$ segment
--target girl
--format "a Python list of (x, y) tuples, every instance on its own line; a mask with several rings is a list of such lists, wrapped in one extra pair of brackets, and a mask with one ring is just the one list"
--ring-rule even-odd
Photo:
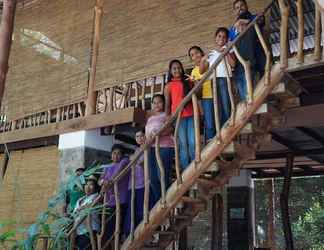
[[(119, 144), (114, 144), (112, 147), (111, 157), (112, 163), (105, 166), (104, 173), (102, 178), (103, 182), (103, 186), (102, 189), (105, 193), (106, 197), (106, 203), (105, 205), (109, 208), (107, 209), (113, 212), (116, 211), (116, 202), (115, 198), (114, 187), (112, 186), (107, 190), (109, 184), (113, 181), (114, 177), (118, 175), (129, 163), (129, 159), (125, 155), (123, 146)], [(128, 191), (129, 173), (119, 180), (118, 184), (119, 198), (121, 206), (121, 225), (123, 225), (123, 220), (125, 217), (127, 209), (127, 197)], [(107, 227), (106, 234), (103, 239), (110, 239), (114, 232), (115, 228), (115, 216), (112, 216), (107, 223)], [(123, 233), (121, 231), (121, 236)]]
[[(221, 126), (227, 121), (230, 116), (231, 112), (230, 107), (230, 101), (228, 92), (227, 81), (227, 71), (230, 77), (232, 76), (231, 72), (232, 72), (231, 68), (235, 66), (235, 57), (230, 53), (225, 56), (226, 61), (222, 60), (222, 62), (217, 66), (216, 71), (217, 79), (216, 77), (217, 85), (217, 92), (219, 96), (220, 114), (220, 120)], [(211, 65), (215, 62), (225, 49), (228, 41), (228, 32), (227, 28), (221, 27), (216, 30), (215, 35), (215, 49), (210, 51), (209, 55), (202, 57), (199, 67), (200, 74), (205, 73)]]
[[(138, 224), (142, 221), (143, 215), (144, 192), (144, 156), (143, 153), (137, 161), (135, 168), (135, 211), (134, 230)], [(127, 237), (131, 230), (131, 211), (132, 189), (131, 191), (132, 185), (132, 180), (133, 179), (129, 178), (128, 191), (127, 211), (125, 220), (124, 227), (125, 236)], [(143, 130), (139, 130), (135, 135), (135, 139), (138, 145), (140, 146), (145, 144), (145, 134)], [(134, 154), (135, 154), (141, 149), (138, 146)]]
[[(172, 60), (169, 65), (168, 78), (168, 82), (165, 88), (164, 92), (166, 103), (165, 110), (167, 114), (173, 114), (185, 96), (189, 93), (191, 86), (191, 82), (186, 78), (184, 70), (182, 63), (178, 60)], [(194, 129), (193, 110), (193, 106), (190, 101), (185, 107), (181, 113), (181, 117), (179, 127), (178, 136), (179, 140), (180, 162), (182, 169), (185, 169), (189, 164), (195, 157), (195, 142)]]
[[(152, 99), (152, 111), (153, 111), (147, 121), (145, 129), (147, 138), (153, 137), (159, 129), (163, 126), (167, 119), (167, 115), (164, 111), (165, 107), (165, 99), (163, 95), (157, 93)], [(160, 149), (160, 155), (163, 165), (165, 173), (165, 183), (166, 188), (167, 190), (171, 183), (171, 175), (172, 165), (174, 157), (174, 147), (173, 140), (171, 136), (172, 128), (170, 128), (163, 132), (159, 139)], [(160, 199), (161, 195), (161, 191), (160, 172), (158, 164), (156, 159), (155, 152), (155, 145), (153, 144), (150, 150), (149, 158), (150, 174), (150, 179), (152, 194), (150, 200), (151, 208)]]
[[(204, 119), (205, 137), (206, 141), (208, 141), (214, 137), (216, 132), (215, 129), (214, 115), (213, 96), (211, 82), (211, 80), (207, 80), (203, 83), (202, 90), (202, 94), (201, 98), (202, 98), (201, 102), (203, 111)], [(204, 54), (203, 50), (198, 46), (194, 46), (189, 49), (188, 54), (191, 60), (194, 62), (195, 66), (192, 71), (191, 74), (191, 79), (194, 81), (198, 81), (202, 78), (202, 74), (200, 74), (199, 67)]]

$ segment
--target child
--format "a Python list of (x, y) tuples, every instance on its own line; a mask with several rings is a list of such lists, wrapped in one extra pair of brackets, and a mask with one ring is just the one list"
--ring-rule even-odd
[[(252, 28), (245, 32), (244, 36), (235, 44), (240, 54), (244, 60), (249, 61), (251, 69), (251, 73), (253, 84), (255, 80), (256, 67), (257, 61), (256, 51), (257, 41), (257, 35), (254, 29)], [(241, 63), (237, 62), (234, 72), (234, 78), (239, 94), (241, 100), (246, 100), (247, 92), (247, 83), (245, 75), (244, 67)], [(247, 26), (250, 21), (250, 15), (248, 12), (244, 12), (239, 15), (237, 25), (237, 33), (241, 33), (245, 31)]]
[[(214, 112), (213, 99), (213, 95), (212, 91), (211, 80), (206, 80), (203, 84), (202, 89), (201, 102), (203, 111), (204, 119), (204, 123), (205, 135), (206, 141), (208, 141), (215, 136), (216, 131), (215, 130)], [(199, 67), (204, 54), (203, 50), (198, 46), (193, 46), (189, 49), (188, 54), (191, 60), (194, 62), (195, 66), (192, 71), (191, 74), (191, 79), (194, 81), (198, 81), (201, 79), (202, 75), (200, 72)]]
[[(220, 113), (220, 119), (221, 127), (229, 118), (231, 113), (230, 104), (230, 100), (228, 91), (227, 72), (231, 78), (232, 73), (231, 67), (234, 67), (235, 63), (234, 57), (232, 53), (228, 53), (225, 57), (225, 59), (217, 66), (216, 70), (216, 74), (217, 78), (216, 79), (217, 93), (219, 97)], [(228, 41), (228, 32), (227, 28), (221, 27), (216, 30), (215, 35), (215, 49), (210, 51), (209, 55), (202, 58), (200, 62), (199, 68), (200, 74), (205, 73), (208, 69), (218, 58), (225, 49)], [(210, 102), (207, 106), (213, 106)], [(209, 107), (206, 107), (207, 111)], [(212, 110), (208, 111), (211, 112)]]
[[(111, 157), (112, 163), (105, 166), (104, 171), (103, 178), (102, 176), (103, 182), (103, 189), (106, 193), (106, 205), (112, 212), (116, 211), (116, 203), (115, 198), (114, 187), (112, 186), (107, 190), (108, 185), (113, 181), (114, 177), (118, 175), (129, 163), (129, 159), (125, 155), (123, 146), (119, 144), (114, 144), (112, 148)], [(129, 173), (119, 180), (118, 184), (119, 198), (121, 206), (121, 225), (123, 225), (123, 220), (125, 216), (127, 209), (127, 197), (128, 191)], [(106, 232), (108, 234), (103, 237), (108, 240), (113, 234), (115, 229), (115, 216), (114, 216), (108, 220)], [(121, 231), (121, 236), (123, 233)]]
[[(167, 115), (174, 113), (181, 102), (184, 98), (189, 92), (192, 84), (186, 77), (182, 63), (178, 60), (172, 60), (169, 64), (168, 78), (168, 82), (165, 88), (164, 93), (166, 102), (165, 109)], [(194, 133), (193, 106), (191, 102), (189, 102), (182, 111), (180, 115), (181, 116), (178, 133), (179, 143), (180, 162), (182, 169), (186, 169), (190, 162), (194, 160), (195, 156), (195, 138)]]
[[(144, 187), (144, 155), (142, 154), (136, 163), (135, 170), (134, 168), (135, 174), (135, 209), (134, 230), (138, 224), (142, 221), (143, 215), (144, 192), (145, 188)], [(131, 219), (132, 221), (131, 212), (132, 190), (132, 179), (130, 176), (128, 187), (128, 202), (127, 211), (124, 226), (124, 230), (126, 237), (130, 234), (131, 228)], [(135, 140), (139, 146), (145, 144), (145, 134), (143, 130), (139, 130), (135, 135)], [(142, 148), (138, 147), (134, 154), (135, 154)]]
[[(167, 190), (171, 183), (171, 175), (172, 165), (174, 157), (174, 147), (173, 140), (171, 136), (172, 128), (169, 128), (163, 132), (159, 139), (160, 151), (160, 155), (163, 165), (165, 173), (165, 185)], [(163, 126), (167, 119), (167, 115), (164, 111), (165, 107), (165, 100), (164, 95), (158, 94), (153, 97), (152, 102), (152, 115), (148, 118), (145, 129), (147, 137), (153, 137), (159, 129)], [(155, 151), (155, 145), (153, 144), (150, 150), (149, 158), (150, 174), (150, 180), (152, 193), (150, 201), (151, 207), (159, 200), (161, 196), (161, 192), (160, 171), (156, 158)]]

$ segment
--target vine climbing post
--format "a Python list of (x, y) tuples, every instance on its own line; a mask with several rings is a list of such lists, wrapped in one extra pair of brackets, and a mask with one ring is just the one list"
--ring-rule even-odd
[(0, 106), (1, 108), (5, 85), (6, 77), (8, 70), (9, 66), (8, 65), (9, 58), (12, 41), (12, 37), (14, 25), (14, 20), (16, 8), (17, 0), (3, 0), (3, 5), (1, 21), (0, 32)]

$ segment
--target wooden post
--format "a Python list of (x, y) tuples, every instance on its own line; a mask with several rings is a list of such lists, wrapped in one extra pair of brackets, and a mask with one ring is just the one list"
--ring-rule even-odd
[(212, 199), (212, 225), (211, 234), (212, 232), (211, 241), (211, 250), (222, 250), (223, 230), (223, 199), (221, 194), (216, 194)]
[(200, 127), (200, 121), (199, 117), (200, 117), (199, 113), (198, 100), (196, 94), (193, 94), (192, 97), (193, 108), (194, 114), (194, 123), (195, 149), (195, 160), (196, 162), (200, 162), (201, 158), (200, 153), (201, 155), (201, 146)]
[(155, 154), (159, 169), (160, 173), (161, 192), (161, 202), (164, 207), (166, 206), (166, 193), (165, 176), (165, 172), (162, 160), (160, 155), (160, 151), (159, 136), (156, 136), (155, 147)]
[(131, 167), (131, 224), (130, 229), (131, 227), (130, 233), (131, 241), (135, 240), (134, 239), (135, 220), (135, 170), (136, 166), (134, 163)]
[(248, 104), (251, 104), (253, 101), (253, 84), (251, 70), (251, 66), (250, 62), (245, 60), (240, 54), (236, 46), (233, 46), (234, 52), (239, 62), (243, 65), (247, 84), (247, 100)]
[(177, 183), (178, 185), (182, 184), (182, 177), (180, 167), (180, 159), (179, 150), (178, 137), (178, 133), (181, 117), (181, 111), (178, 115), (176, 122), (174, 134), (173, 140), (174, 138), (175, 156), (175, 166), (177, 179)]
[(271, 79), (270, 80), (271, 74), (270, 76), (271, 68), (271, 53), (268, 47), (267, 43), (264, 38), (258, 24), (256, 22), (255, 27), (255, 29), (258, 37), (266, 56), (265, 74), (266, 79), (265, 83), (268, 84), (269, 84)]
[(188, 250), (188, 242), (187, 227), (183, 228), (179, 234), (179, 245), (178, 249), (181, 250)]
[(119, 250), (120, 235), (121, 227), (121, 207), (119, 193), (118, 187), (118, 183), (117, 180), (114, 184), (114, 189), (116, 208), (116, 212), (115, 219), (116, 217), (115, 224), (115, 246), (114, 250)]
[(91, 247), (92, 250), (97, 250), (97, 246), (96, 241), (94, 235), (94, 233), (92, 229), (91, 220), (91, 214), (89, 214), (86, 219), (86, 223), (87, 229), (89, 233), (90, 237)]
[(43, 239), (43, 243), (42, 250), (47, 250), (48, 248), (48, 237), (44, 237)]
[(269, 205), (268, 212), (267, 234), (267, 245), (271, 250), (275, 250), (276, 249), (275, 244), (275, 230), (274, 232), (275, 224), (275, 217), (274, 213), (275, 209), (275, 199), (274, 180), (273, 178), (271, 179), (266, 181), (266, 186), (268, 194)]
[(103, 10), (102, 11), (103, 4), (103, 0), (96, 0), (95, 13), (94, 32), (93, 41), (92, 54), (91, 61), (90, 76), (89, 80), (87, 98), (85, 115), (91, 115), (96, 113), (97, 93), (97, 91), (95, 91), (95, 81), (96, 73), (97, 61), (99, 52), (100, 40), (100, 32), (102, 16)]
[(0, 106), (1, 108), (5, 86), (6, 76), (9, 68), (8, 64), (10, 52), (12, 41), (12, 37), (14, 26), (14, 22), (17, 0), (2, 0), (3, 4), (1, 21), (0, 32)]
[(304, 21), (303, 4), (303, 0), (297, 0), (296, 4), (297, 8), (298, 27), (298, 44), (297, 59), (297, 63), (302, 64), (304, 61), (304, 39)]
[(282, 191), (280, 195), (280, 201), (282, 218), (284, 234), (285, 237), (286, 247), (287, 250), (294, 250), (293, 239), (291, 228), (289, 210), (289, 203), (288, 205), (289, 194), (291, 181), (291, 177), (293, 169), (294, 161), (294, 157), (292, 154), (288, 154), (290, 155), (287, 155), (287, 168), (283, 171), (285, 171), (285, 175), (283, 187)]
[(149, 204), (150, 188), (150, 184), (149, 169), (149, 165), (148, 161), (149, 159), (148, 150), (147, 147), (144, 151), (144, 178), (145, 182), (144, 199), (143, 214), (144, 222), (147, 223), (149, 222)]
[[(315, 48), (314, 52), (315, 60), (319, 61), (319, 59), (320, 61), (322, 56), (321, 52), (321, 15), (320, 6), (319, 8), (318, 4), (315, 4)], [(324, 20), (322, 20), (323, 23), (324, 21)], [(323, 29), (322, 32), (324, 32)]]
[(141, 95), (142, 93), (141, 101), (142, 109), (145, 110), (145, 92), (147, 80), (146, 78), (143, 82), (142, 88), (142, 92)]
[(288, 44), (288, 23), (289, 13), (289, 9), (286, 5), (284, 1), (285, 0), (278, 0), (281, 16), (280, 36), (280, 60), (281, 68), (284, 69), (288, 67), (288, 49), (289, 51)]
[(236, 107), (235, 102), (233, 91), (232, 84), (230, 76), (229, 65), (225, 56), (224, 59), (226, 72), (227, 84), (228, 93), (230, 98), (231, 108), (230, 125), (234, 127)]
[(220, 132), (221, 128), (220, 119), (219, 105), (217, 104), (219, 103), (218, 99), (217, 82), (217, 73), (216, 69), (214, 69), (213, 74), (212, 86), (213, 96), (214, 114), (215, 121), (215, 125), (217, 132), (217, 133), (219, 136), (219, 138), (221, 138), (220, 135), (221, 134)]

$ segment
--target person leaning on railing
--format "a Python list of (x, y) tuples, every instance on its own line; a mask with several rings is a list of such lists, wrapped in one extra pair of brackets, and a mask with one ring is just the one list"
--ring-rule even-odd
[[(258, 16), (256, 15), (251, 13), (248, 8), (248, 4), (247, 4), (246, 0), (235, 0), (233, 3), (233, 10), (235, 14), (236, 17), (235, 24), (229, 28), (229, 40), (232, 41), (238, 36), (241, 31), (239, 31), (242, 21), (244, 24), (244, 22), (248, 23), (245, 19), (241, 19), (240, 16), (242, 13), (246, 13), (246, 17), (247, 16), (249, 21), (255, 20), (254, 19)], [(256, 45), (254, 49), (255, 54), (256, 58), (255, 67), (255, 71), (259, 74), (259, 78), (261, 78), (264, 74), (266, 61), (266, 57), (264, 51), (260, 42), (258, 38), (256, 36)], [(257, 22), (261, 30), (262, 31), (263, 31), (265, 24), (265, 18), (263, 15)]]
[[(116, 199), (113, 185), (111, 185), (114, 178), (116, 176), (127, 166), (129, 162), (129, 158), (125, 155), (125, 151), (123, 146), (119, 144), (115, 144), (112, 146), (111, 157), (112, 163), (103, 166), (104, 170), (103, 176), (101, 177), (100, 184), (102, 184), (102, 191), (105, 191), (106, 198), (106, 202), (104, 205), (114, 214), (116, 210)], [(121, 225), (123, 225), (125, 217), (127, 210), (127, 204), (128, 186), (130, 173), (129, 172), (119, 180), (117, 185), (119, 194), (119, 199), (121, 207)], [(111, 238), (115, 230), (115, 214), (110, 218), (108, 215), (109, 220), (106, 223), (106, 228), (105, 232), (103, 239), (107, 240)], [(121, 229), (121, 235), (123, 235), (123, 229)], [(107, 190), (108, 186), (110, 188)]]
[[(219, 103), (220, 117), (221, 127), (229, 119), (231, 112), (230, 103), (230, 99), (228, 91), (228, 87), (227, 76), (232, 78), (232, 69), (235, 65), (235, 57), (232, 52), (226, 55), (224, 60), (217, 66), (216, 71), (216, 78), (217, 94), (219, 97)], [(216, 30), (214, 37), (214, 49), (212, 50), (206, 55), (201, 59), (199, 67), (199, 73), (201, 74), (205, 73), (212, 64), (219, 58), (226, 48), (228, 41), (228, 31), (226, 27), (221, 27)], [(213, 114), (213, 102), (212, 99), (207, 108), (204, 107), (204, 111), (209, 112)], [(215, 126), (215, 123), (212, 124)], [(212, 138), (206, 138), (211, 139)]]
[[(85, 187), (85, 195), (77, 200), (73, 213), (76, 216), (73, 223), (78, 223), (79, 220), (82, 219), (82, 211), (87, 209), (91, 209), (90, 207), (93, 203), (98, 197), (99, 193), (99, 187), (97, 183), (97, 178), (93, 176), (88, 176)], [(75, 240), (78, 250), (86, 250), (91, 249), (91, 242), (89, 233), (89, 228), (87, 225), (87, 219), (77, 226), (75, 236)], [(90, 211), (90, 225), (92, 232), (95, 237), (100, 230), (100, 220), (99, 216), (98, 211)]]
[[(173, 128), (169, 127), (160, 135), (159, 140), (159, 152), (163, 167), (164, 167), (165, 178), (164, 179), (165, 188), (168, 189), (171, 184), (171, 175), (174, 156), (174, 143), (172, 137)], [(157, 131), (162, 128), (166, 121), (167, 121), (168, 117), (164, 111), (165, 109), (165, 100), (164, 95), (158, 94), (153, 97), (152, 102), (152, 111), (150, 116), (147, 121), (146, 125), (145, 130), (146, 135), (149, 139), (154, 137)], [(150, 208), (152, 208), (155, 204), (161, 197), (161, 180), (160, 182), (161, 175), (155, 152), (155, 144), (153, 144), (150, 149), (149, 157), (150, 177), (150, 187), (151, 191), (150, 202)]]
[[(174, 114), (184, 98), (189, 92), (193, 85), (186, 75), (182, 63), (178, 60), (173, 60), (169, 63), (168, 76), (168, 82), (165, 87), (164, 91), (165, 101), (165, 111), (167, 115)], [(194, 115), (192, 102), (190, 102), (182, 109), (180, 116), (180, 121), (178, 133), (179, 145), (180, 164), (182, 169), (186, 169), (189, 163), (195, 159), (195, 143), (194, 120), (193, 115)]]
[[(241, 56), (245, 61), (249, 61), (250, 65), (251, 73), (252, 83), (255, 84), (256, 78), (257, 57), (256, 52), (257, 40), (257, 36), (256, 31), (252, 28), (248, 29), (243, 36), (235, 45), (238, 51)], [(239, 94), (240, 100), (246, 100), (247, 92), (247, 79), (245, 70), (243, 65), (237, 60), (234, 71), (234, 80)], [(244, 32), (251, 20), (250, 13), (246, 12), (242, 12), (239, 16), (236, 25), (237, 30), (238, 34)]]

